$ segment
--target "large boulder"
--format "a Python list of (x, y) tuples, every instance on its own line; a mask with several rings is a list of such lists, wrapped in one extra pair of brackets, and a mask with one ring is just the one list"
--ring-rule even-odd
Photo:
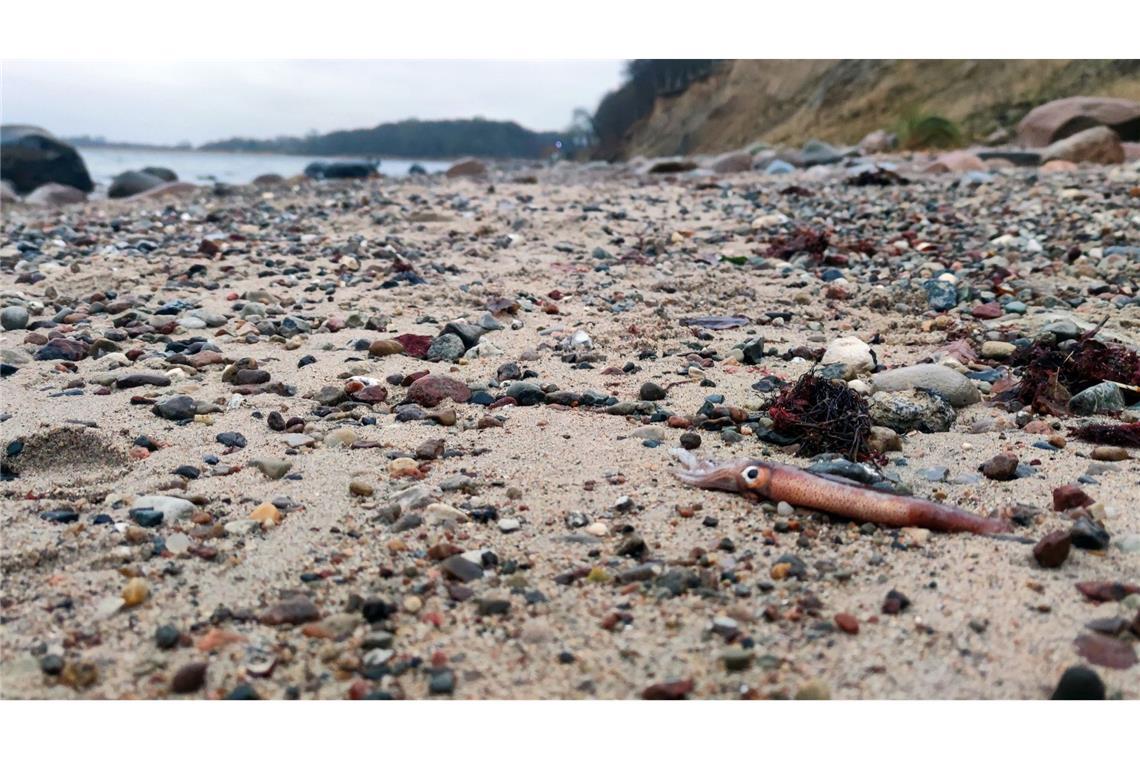
[(447, 170), (446, 175), (449, 178), (464, 177), (479, 177), (487, 175), (487, 168), (485, 164), (477, 159), (466, 159), (455, 163)]
[(1122, 163), (1126, 157), (1119, 135), (1108, 126), (1097, 126), (1077, 133), (1049, 145), (1042, 153), (1042, 163), (1058, 160), (1076, 163), (1085, 162), (1101, 164), (1111, 164)]
[(0, 128), (0, 179), (8, 180), (19, 194), (26, 194), (40, 186), (53, 182), (76, 188), (84, 192), (93, 191), (94, 185), (83, 161), (74, 147), (57, 139), (50, 133), (38, 127), (22, 125), (5, 125)]
[(1140, 102), (1119, 98), (1077, 96), (1053, 101), (1034, 108), (1022, 119), (1017, 128), (1017, 143), (1029, 147), (1043, 147), (1081, 132), (1097, 126), (1107, 126), (1117, 133), (1122, 140), (1133, 141), (1140, 140)]
[(48, 183), (37, 188), (25, 197), (26, 203), (50, 206), (58, 206), (86, 202), (87, 194), (76, 188), (56, 183)]
[(133, 196), (148, 191), (165, 183), (163, 179), (150, 173), (137, 171), (128, 171), (120, 174), (113, 179), (108, 191), (108, 198), (123, 198)]

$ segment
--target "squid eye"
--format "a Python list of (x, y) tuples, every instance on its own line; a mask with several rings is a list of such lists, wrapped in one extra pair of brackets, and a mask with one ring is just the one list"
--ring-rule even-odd
[(752, 466), (743, 471), (742, 475), (745, 480), (749, 482), (755, 481), (760, 475), (759, 468)]

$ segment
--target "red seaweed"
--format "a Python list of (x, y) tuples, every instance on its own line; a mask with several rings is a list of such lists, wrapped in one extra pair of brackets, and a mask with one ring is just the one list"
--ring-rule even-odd
[(1109, 424), (1090, 424), (1070, 430), (1078, 439), (1097, 444), (1104, 444), (1129, 447), (1140, 447), (1140, 422), (1113, 425)]
[(1064, 416), (1068, 413), (1067, 404), (1072, 395), (1104, 381), (1111, 381), (1131, 385), (1140, 384), (1140, 355), (1118, 343), (1107, 344), (1094, 339), (1102, 324), (1080, 336), (1075, 349), (1063, 350), (1040, 339), (1012, 356), (1011, 364), (1024, 366), (1019, 384), (1012, 390), (1013, 397), (1040, 413)]
[(798, 454), (809, 456), (827, 452), (844, 454), (852, 461), (877, 461), (880, 456), (870, 448), (868, 441), (872, 421), (867, 404), (861, 395), (840, 381), (830, 381), (810, 372), (791, 385), (787, 386), (766, 404), (766, 410), (773, 423), (773, 430), (796, 440), (800, 446)]

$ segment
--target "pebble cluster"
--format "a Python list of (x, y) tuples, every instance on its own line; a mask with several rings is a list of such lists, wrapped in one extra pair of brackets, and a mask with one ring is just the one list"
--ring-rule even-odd
[[(1140, 165), (1039, 175), (1033, 168), (903, 177), (839, 164), (774, 176), (637, 175), (618, 168), (562, 167), (458, 179), (421, 177), (203, 188), (189, 195), (49, 208), (6, 207), (0, 234), (1, 572), (0, 679), (5, 697), (302, 699), (479, 698), (1140, 698), (1135, 649), (1140, 630), (1140, 452), (1073, 440), (1072, 424), (1140, 420), (1137, 389), (1111, 382), (1073, 396), (1067, 418), (1039, 414), (1001, 396), (1017, 380), (1016, 351), (1042, 339), (1061, 346), (1104, 322), (1097, 338), (1135, 347), (1140, 330)], [(714, 459), (765, 458), (1011, 518), (1020, 541), (855, 524), (789, 505), (688, 488), (670, 476), (672, 446)], [(865, 396), (881, 465), (848, 461), (838, 451), (803, 457), (765, 413), (765, 400), (810, 370)]]

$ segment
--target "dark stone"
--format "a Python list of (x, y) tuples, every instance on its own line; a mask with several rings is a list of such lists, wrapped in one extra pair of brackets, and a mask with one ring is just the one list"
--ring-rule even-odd
[(177, 694), (188, 694), (200, 690), (205, 683), (208, 663), (200, 662), (186, 665), (179, 669), (174, 676), (171, 683), (171, 690)]
[(692, 432), (685, 432), (680, 437), (680, 443), (683, 448), (687, 450), (693, 450), (698, 448), (701, 446), (702, 442), (700, 435)]
[(67, 523), (76, 522), (80, 516), (77, 511), (67, 509), (51, 510), (40, 513), (41, 518), (51, 522), (62, 523)]
[(506, 396), (515, 399), (518, 405), (523, 406), (530, 406), (542, 403), (545, 399), (546, 395), (538, 386), (531, 383), (521, 382), (515, 382), (508, 387), (505, 393)]
[(247, 683), (243, 683), (234, 688), (231, 692), (224, 697), (225, 700), (260, 700), (261, 698), (253, 686)]
[(40, 661), (40, 667), (42, 672), (47, 675), (52, 676), (58, 675), (63, 671), (65, 663), (62, 657), (58, 655), (50, 654), (44, 656)]
[(1069, 534), (1073, 546), (1081, 549), (1096, 551), (1106, 549), (1110, 542), (1110, 535), (1103, 525), (1086, 516), (1082, 516), (1071, 526)]
[(742, 350), (744, 357), (744, 363), (748, 365), (755, 365), (759, 364), (763, 361), (765, 348), (763, 338), (757, 337), (747, 342), (742, 346)]
[(956, 306), (958, 297), (954, 284), (939, 280), (929, 280), (923, 283), (923, 287), (927, 294), (929, 308), (939, 311), (948, 311)]
[(88, 356), (88, 347), (83, 342), (62, 338), (56, 338), (49, 341), (35, 353), (35, 359), (43, 361), (80, 361)]
[(116, 379), (115, 384), (118, 389), (128, 389), (148, 385), (160, 387), (165, 387), (170, 385), (170, 379), (164, 375), (152, 374), (132, 374)]
[(892, 589), (886, 596), (882, 606), (882, 613), (887, 614), (896, 615), (908, 608), (912, 602), (902, 593)]
[(652, 382), (646, 382), (641, 387), (639, 391), (639, 396), (641, 400), (648, 401), (660, 401), (666, 399), (666, 391), (660, 386)]
[(478, 616), (503, 615), (507, 615), (511, 607), (510, 599), (484, 598), (476, 599), (477, 611)]
[(481, 566), (457, 554), (449, 557), (441, 563), (441, 568), (445, 575), (459, 582), (466, 583), (483, 578), (483, 570)]
[(429, 684), (429, 690), (430, 694), (436, 695), (453, 694), (456, 684), (456, 679), (454, 673), (449, 669), (443, 668), (432, 673)]
[(92, 192), (94, 186), (83, 160), (75, 149), (41, 128), (23, 125), (5, 125), (0, 128), (0, 178), (11, 183), (17, 193), (26, 194), (45, 184), (56, 183), (76, 188), (86, 193)]
[(144, 167), (141, 171), (146, 174), (154, 176), (165, 182), (174, 182), (178, 181), (178, 176), (174, 171), (164, 167)]
[(181, 395), (164, 399), (155, 404), (152, 408), (152, 412), (159, 417), (173, 421), (192, 420), (196, 414), (197, 402), (189, 396)]
[(386, 600), (379, 598), (370, 598), (362, 603), (361, 608), (361, 612), (366, 621), (370, 623), (378, 622), (386, 619), (396, 611), (396, 607)]
[(148, 191), (165, 183), (162, 179), (151, 174), (137, 171), (128, 171), (120, 174), (113, 179), (108, 191), (108, 198), (125, 198)]
[(163, 512), (153, 509), (132, 509), (129, 513), (130, 516), (139, 526), (147, 528), (156, 527), (162, 524), (164, 517)]
[(169, 624), (159, 625), (155, 632), (155, 643), (158, 648), (164, 650), (172, 649), (178, 645), (181, 637), (181, 632), (174, 626)]
[(464, 322), (453, 322), (447, 324), (440, 335), (453, 334), (460, 338), (465, 349), (469, 349), (473, 347), (478, 343), (481, 336), (486, 333), (486, 329), (477, 325)]
[(1063, 674), (1051, 698), (1053, 700), (1104, 700), (1106, 696), (1105, 685), (1096, 672), (1085, 666), (1078, 665), (1069, 667)]
[(1040, 566), (1048, 568), (1055, 568), (1060, 566), (1068, 557), (1071, 545), (1070, 535), (1064, 531), (1053, 531), (1042, 538), (1033, 548), (1033, 555)]
[(247, 444), (247, 440), (241, 433), (235, 432), (224, 432), (219, 434), (215, 437), (217, 442), (229, 448), (245, 448)]
[(319, 179), (338, 179), (367, 178), (378, 175), (377, 169), (378, 162), (358, 161), (338, 161), (334, 162), (312, 162), (305, 167), (304, 175)]

